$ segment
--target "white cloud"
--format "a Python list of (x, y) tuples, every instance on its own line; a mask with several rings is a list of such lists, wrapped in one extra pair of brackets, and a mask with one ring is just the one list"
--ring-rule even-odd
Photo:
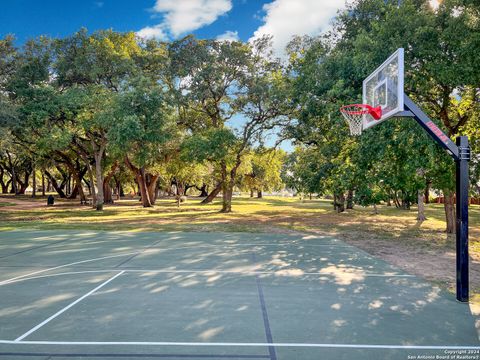
[(222, 41), (239, 41), (238, 31), (226, 31), (225, 33), (218, 35), (216, 39)]
[(138, 33), (143, 33), (161, 35), (168, 33), (175, 37), (200, 28), (204, 26), (212, 23), (220, 16), (231, 10), (232, 4), (232, 0), (157, 0), (152, 10), (154, 12), (163, 15), (163, 22), (158, 25), (141, 29)]
[(168, 37), (161, 25), (162, 24), (151, 27), (146, 27), (137, 32), (136, 34), (140, 37), (148, 39), (151, 38), (155, 38), (160, 40), (164, 40), (168, 39)]
[(339, 9), (345, 7), (345, 0), (276, 0), (263, 6), (265, 13), (263, 18), (264, 24), (255, 31), (253, 36), (250, 40), (269, 34), (273, 35), (274, 48), (277, 56), (283, 56), (285, 47), (294, 35), (316, 35), (327, 29)]

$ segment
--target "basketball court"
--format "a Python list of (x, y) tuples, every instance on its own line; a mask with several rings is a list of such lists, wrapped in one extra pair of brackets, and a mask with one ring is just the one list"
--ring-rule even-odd
[(450, 351), (480, 349), (480, 343), (468, 305), (457, 302), (454, 296), (334, 238), (305, 235), (230, 233), (159, 233), (52, 231), (13, 231), (0, 234), (0, 357), (7, 359), (140, 358), (196, 359), (406, 359), (408, 355), (440, 355)]

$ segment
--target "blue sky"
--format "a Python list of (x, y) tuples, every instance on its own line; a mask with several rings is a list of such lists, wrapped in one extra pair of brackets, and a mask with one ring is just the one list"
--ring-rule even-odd
[[(52, 36), (65, 36), (83, 27), (93, 30), (109, 28), (119, 31), (137, 31), (148, 26), (154, 26), (160, 23), (162, 19), (162, 14), (152, 10), (157, 2), (150, 0), (134, 0), (74, 1), (45, 0), (47, 1), (15, 0), (3, 3), (0, 15), (0, 36), (10, 33), (15, 34), (21, 43), (30, 37), (46, 34)], [(193, 31), (197, 35), (203, 37), (215, 37), (227, 31), (237, 31), (242, 40), (247, 40), (261, 24), (261, 18), (255, 15), (261, 11), (262, 6), (269, 1), (256, 1), (233, 0), (231, 10), (224, 14), (220, 14), (214, 22)]]
[[(133, 31), (143, 37), (154, 37), (164, 40), (171, 40), (192, 33), (202, 38), (238, 39), (244, 41), (266, 34), (272, 34), (276, 53), (281, 56), (288, 41), (295, 35), (316, 35), (328, 29), (337, 11), (344, 7), (345, 0), (61, 0), (4, 0), (0, 11), (0, 37), (10, 34), (16, 35), (18, 45), (30, 38), (45, 35), (53, 37), (64, 37), (84, 27), (91, 31), (110, 28), (116, 31)], [(282, 147), (290, 151), (291, 145), (286, 143)]]
[(26, 39), (42, 35), (57, 37), (67, 36), (84, 26), (91, 31), (109, 28), (119, 31), (134, 31), (143, 36), (152, 36), (164, 39), (174, 39), (192, 32), (200, 37), (213, 38), (220, 36), (224, 38), (236, 38), (246, 41), (253, 37), (267, 33), (273, 35), (276, 49), (280, 53), (293, 35), (315, 35), (327, 29), (336, 12), (343, 7), (345, 0), (69, 0), (9, 0), (2, 3), (0, 15), (0, 37), (13, 33), (17, 38), (19, 43), (23, 43)]

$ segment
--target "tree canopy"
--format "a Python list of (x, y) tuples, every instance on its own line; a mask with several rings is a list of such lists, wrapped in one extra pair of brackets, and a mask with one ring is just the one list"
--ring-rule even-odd
[[(123, 33), (107, 30), (90, 33), (85, 29), (61, 39), (44, 37), (32, 39), (17, 48), (13, 35), (0, 39), (0, 182), (3, 192), (23, 193), (37, 174), (42, 174), (60, 196), (78, 198), (84, 204), (90, 195), (97, 211), (113, 201), (112, 192), (123, 193), (122, 183), (138, 192), (144, 207), (153, 206), (161, 191), (181, 196), (197, 190), (207, 203), (222, 194), (221, 212), (231, 212), (234, 189), (246, 190), (261, 196), (263, 191), (276, 191), (286, 187), (297, 193), (333, 197), (335, 210), (343, 211), (357, 204), (367, 206), (384, 202), (406, 209), (434, 191), (444, 196), (448, 232), (453, 232), (454, 163), (412, 120), (404, 118), (392, 119), (367, 131), (360, 137), (351, 137), (338, 109), (341, 105), (361, 102), (362, 80), (398, 48), (405, 48), (405, 91), (452, 139), (467, 134), (472, 145), (471, 194), (479, 195), (480, 68), (476, 65), (480, 44), (480, 6), (472, 0), (444, 0), (436, 10), (425, 0), (353, 0), (338, 14), (330, 31), (315, 37), (295, 37), (286, 48), (287, 59), (274, 58), (269, 35), (250, 42), (198, 39), (191, 35), (169, 42), (142, 39), (130, 32)], [(277, 139), (292, 139), (296, 149), (288, 154), (266, 143), (273, 132)]]

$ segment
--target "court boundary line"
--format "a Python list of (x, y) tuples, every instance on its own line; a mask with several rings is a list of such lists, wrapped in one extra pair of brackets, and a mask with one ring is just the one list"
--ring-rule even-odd
[(51, 316), (29, 330), (20, 336), (15, 339), (16, 342), (20, 341), (26, 337), (30, 335), (54, 319), (80, 302), (100, 289), (124, 273), (124, 271), (121, 271), (107, 280), (102, 283), (90, 291), (71, 303), (60, 310)]
[(152, 354), (144, 353), (135, 353), (127, 354), (123, 353), (119, 354), (111, 353), (46, 353), (34, 352), (30, 353), (22, 352), (0, 352), (0, 356), (15, 356), (38, 357), (49, 357), (47, 359), (59, 357), (78, 357), (87, 358), (91, 357), (100, 358), (170, 358), (189, 358), (196, 359), (194, 358), (209, 359), (268, 359), (270, 355), (263, 355), (245, 354), (241, 355), (227, 354), (176, 354), (172, 353), (170, 354), (166, 353), (160, 354), (156, 353)]
[[(78, 261), (66, 264), (61, 265), (40, 270), (26, 274), (14, 277), (6, 280), (0, 281), (0, 286), (2, 286), (12, 282), (19, 279), (26, 278), (30, 276), (50, 271), (66, 267), (83, 263), (91, 262), (95, 261), (118, 257), (131, 255), (139, 252), (130, 252), (132, 253), (119, 254), (102, 257)], [(119, 269), (115, 270), (113, 271), (119, 271), (117, 270)]]
[(19, 341), (13, 340), (0, 340), (0, 344), (13, 345), (44, 345), (87, 346), (194, 346), (217, 347), (270, 347), (268, 346), (281, 347), (312, 348), (342, 348), (365, 349), (399, 349), (430, 350), (459, 350), (480, 349), (480, 345), (476, 346), (468, 345), (446, 345), (442, 346), (438, 345), (409, 345), (387, 344), (352, 344), (330, 343), (285, 343), (281, 342), (277, 343), (252, 343), (242, 342), (238, 343), (232, 342), (174, 342), (134, 341), (126, 342), (104, 341), (90, 342), (92, 341), (43, 341), (23, 340)]

